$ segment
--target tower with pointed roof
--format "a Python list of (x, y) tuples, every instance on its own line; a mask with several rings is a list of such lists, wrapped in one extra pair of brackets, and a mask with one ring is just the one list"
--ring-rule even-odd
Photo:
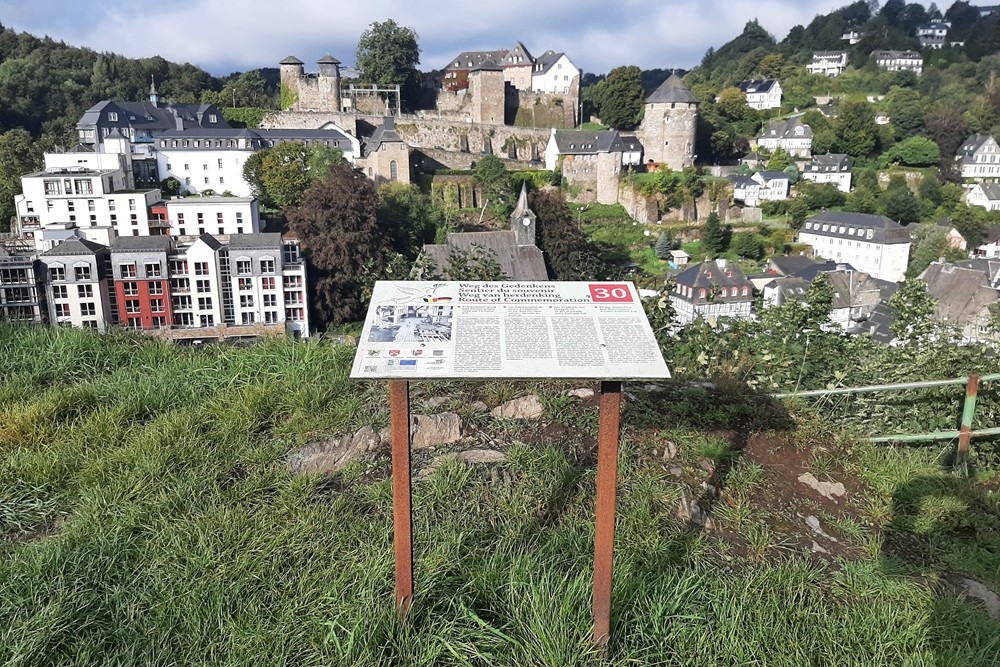
[(697, 123), (699, 102), (675, 72), (670, 75), (646, 100), (644, 117), (638, 133), (642, 139), (646, 158), (660, 164), (664, 164), (677, 171), (693, 164), (695, 157), (695, 136)]
[(152, 106), (158, 107), (159, 97), (157, 89), (155, 83), (155, 76), (151, 74), (151, 83), (149, 91), (149, 101)]
[(283, 103), (290, 108), (286, 110), (300, 111), (340, 112), (342, 108), (340, 61), (329, 54), (317, 61), (318, 73), (305, 75), (303, 61), (294, 56), (289, 56), (280, 62), (280, 80), (283, 93)]
[(522, 182), (522, 186), (519, 197), (511, 217), (511, 228), (515, 235), (518, 246), (534, 246), (536, 238), (536, 214), (530, 209), (527, 199), (527, 195), (526, 184)]

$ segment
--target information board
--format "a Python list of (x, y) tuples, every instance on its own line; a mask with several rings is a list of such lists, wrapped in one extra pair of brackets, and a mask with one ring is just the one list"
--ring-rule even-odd
[(632, 282), (450, 282), (378, 281), (375, 286), (350, 377), (374, 379), (481, 378), (544, 378), (615, 379), (666, 378), (671, 377)]

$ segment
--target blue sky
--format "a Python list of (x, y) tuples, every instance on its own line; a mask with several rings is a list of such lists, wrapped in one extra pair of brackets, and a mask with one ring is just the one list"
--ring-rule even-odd
[(439, 69), (461, 50), (507, 48), (520, 39), (534, 55), (549, 49), (566, 52), (577, 66), (589, 72), (605, 72), (618, 65), (634, 64), (644, 68), (690, 67), (698, 63), (709, 46), (718, 47), (738, 34), (747, 20), (755, 18), (780, 40), (794, 24), (806, 24), (816, 15), (849, 4), (849, 0), (544, 0), (504, 0), (500, 2), (457, 0), (406, 1), (402, 0), (183, 0), (163, 3), (120, 0), (0, 0), (0, 21), (6, 27), (52, 37), (76, 45), (138, 57), (160, 55), (176, 62), (191, 62), (217, 75), (274, 65), (290, 53), (311, 64), (328, 52), (349, 66), (354, 63), (358, 37), (371, 22), (390, 18), (417, 31), (422, 52), (420, 69)]

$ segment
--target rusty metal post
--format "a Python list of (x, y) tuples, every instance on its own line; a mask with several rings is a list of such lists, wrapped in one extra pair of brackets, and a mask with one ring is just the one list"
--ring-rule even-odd
[(389, 384), (391, 420), (393, 509), (396, 606), (401, 616), (405, 616), (411, 605), (413, 593), (411, 477), (410, 442), (410, 418), (408, 388), (408, 382), (396, 379)]
[(967, 460), (969, 452), (972, 426), (980, 379), (979, 375), (968, 375), (967, 389), (965, 399), (963, 406), (963, 411), (956, 462), (960, 465), (964, 465)]
[(593, 598), (594, 643), (599, 646), (607, 646), (610, 634), (610, 625), (617, 473), (620, 421), (621, 381), (603, 381), (601, 385), (598, 443), (597, 488), (595, 527), (595, 544)]

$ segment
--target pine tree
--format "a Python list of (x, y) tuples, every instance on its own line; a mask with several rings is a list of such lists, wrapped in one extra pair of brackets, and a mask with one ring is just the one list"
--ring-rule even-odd
[(655, 253), (658, 258), (662, 260), (666, 260), (670, 259), (672, 247), (672, 241), (669, 235), (665, 232), (661, 232), (655, 244)]
[(703, 245), (708, 256), (713, 258), (717, 256), (725, 250), (725, 234), (722, 228), (718, 214), (714, 212), (709, 214), (703, 230), (702, 239)]

